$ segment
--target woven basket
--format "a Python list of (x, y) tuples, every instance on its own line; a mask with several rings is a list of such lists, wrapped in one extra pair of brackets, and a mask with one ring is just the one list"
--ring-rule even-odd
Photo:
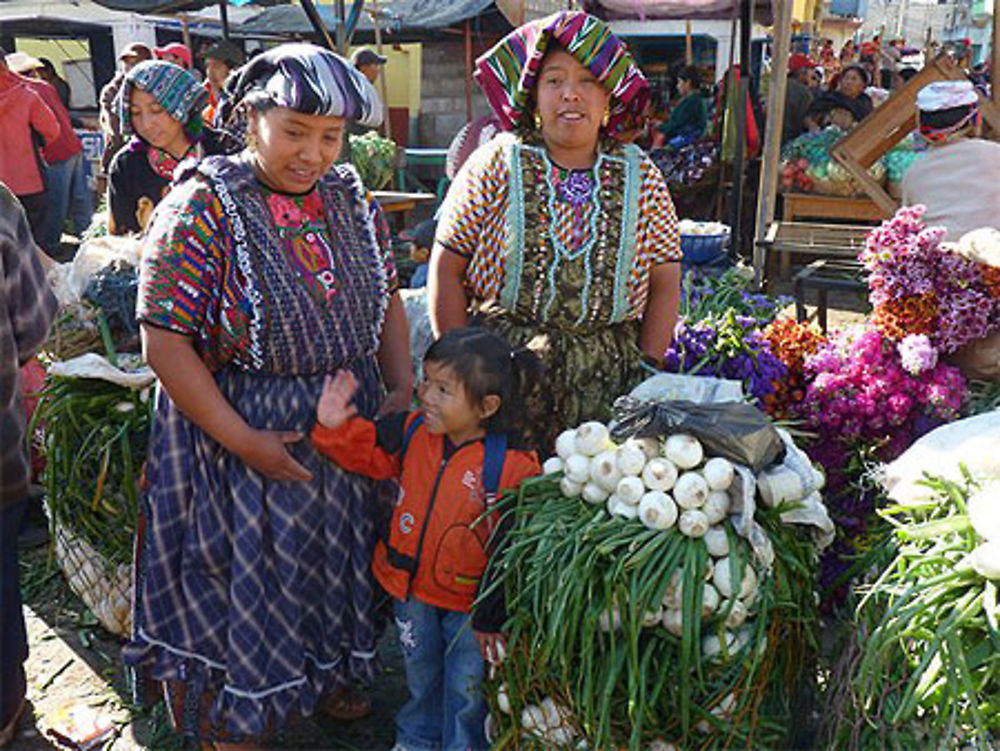
[(84, 603), (106, 630), (119, 636), (129, 637), (131, 633), (132, 610), (131, 605), (131, 568), (129, 564), (113, 564), (85, 540), (57, 521), (54, 524), (54, 546), (56, 560), (67, 579), (71, 589)]

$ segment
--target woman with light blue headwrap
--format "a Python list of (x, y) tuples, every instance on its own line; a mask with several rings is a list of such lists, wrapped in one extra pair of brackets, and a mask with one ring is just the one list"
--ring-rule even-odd
[(177, 727), (212, 748), (260, 742), (295, 716), (323, 708), (346, 720), (364, 714), (370, 707), (359, 687), (371, 680), (376, 646), (375, 590), (369, 569), (375, 537), (375, 484), (322, 459), (307, 440), (325, 375), (348, 368), (361, 384), (357, 406), (367, 416), (408, 407), (412, 390), (407, 328), (383, 216), (351, 165), (335, 165), (347, 120), (378, 123), (382, 111), (373, 88), (346, 60), (317, 46), (282, 45), (253, 60), (231, 76), (222, 116), (228, 124), (243, 123), (246, 148), (237, 155), (207, 157), (181, 174), (155, 213), (143, 252), (138, 309), (146, 356), (161, 382), (153, 431), (138, 559), (133, 639), (125, 650), (126, 661), (163, 686)]

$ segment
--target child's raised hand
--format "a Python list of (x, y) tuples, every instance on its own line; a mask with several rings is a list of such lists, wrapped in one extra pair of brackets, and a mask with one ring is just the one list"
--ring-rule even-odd
[(352, 417), (357, 414), (357, 410), (352, 403), (353, 398), (358, 388), (357, 380), (351, 371), (339, 370), (333, 378), (327, 374), (317, 408), (317, 419), (320, 424), (327, 428), (333, 429), (338, 427)]

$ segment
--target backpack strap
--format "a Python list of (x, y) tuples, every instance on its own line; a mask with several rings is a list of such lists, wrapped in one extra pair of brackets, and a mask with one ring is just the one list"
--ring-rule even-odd
[(507, 435), (503, 433), (488, 433), (485, 439), (484, 462), (483, 461), (482, 479), (487, 498), (487, 503), (491, 503), (496, 496), (499, 488), (500, 480), (506, 456), (507, 444)]
[(414, 435), (417, 430), (424, 421), (424, 414), (418, 413), (405, 428), (399, 458), (400, 468), (403, 465), (406, 453)]

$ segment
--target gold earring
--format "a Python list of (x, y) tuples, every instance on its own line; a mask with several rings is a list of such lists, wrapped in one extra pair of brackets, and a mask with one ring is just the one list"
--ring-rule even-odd
[(246, 146), (249, 151), (253, 152), (257, 152), (257, 138), (256, 134), (252, 131), (248, 131), (246, 138)]
[(535, 129), (540, 131), (542, 128), (542, 118), (539, 112), (537, 110), (534, 114), (534, 121)]
[(601, 122), (601, 126), (605, 128), (607, 127), (610, 120), (610, 108), (606, 107), (603, 114)]

